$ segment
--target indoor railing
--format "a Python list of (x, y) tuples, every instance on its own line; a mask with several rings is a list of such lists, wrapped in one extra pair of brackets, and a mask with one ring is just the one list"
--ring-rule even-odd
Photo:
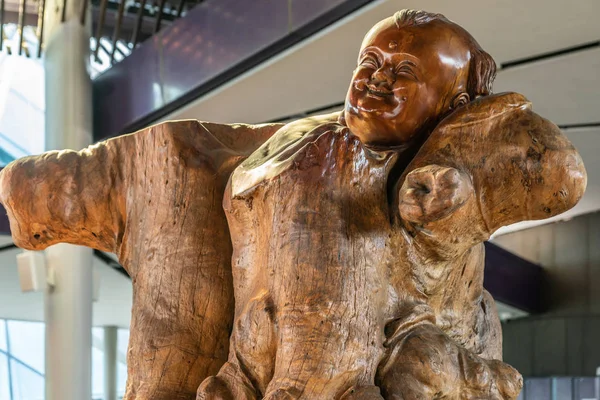
[[(205, 0), (87, 0), (82, 2), (79, 16), (81, 24), (85, 24), (91, 16), (91, 35), (90, 46), (92, 62), (95, 72), (99, 73), (125, 58), (139, 45), (175, 20), (184, 16), (191, 9)], [(46, 0), (0, 0), (0, 50), (12, 55), (19, 55), (27, 57), (41, 57), (43, 53), (45, 36), (43, 16), (47, 5)], [(66, 19), (67, 0), (63, 0), (62, 9), (62, 21)]]

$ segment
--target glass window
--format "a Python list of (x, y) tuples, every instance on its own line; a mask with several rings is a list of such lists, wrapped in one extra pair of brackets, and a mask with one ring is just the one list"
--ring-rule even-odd
[(122, 398), (125, 394), (126, 387), (127, 373), (127, 365), (119, 362), (117, 366), (117, 372), (118, 376), (117, 385), (117, 395)]
[(574, 400), (584, 400), (597, 399), (598, 388), (600, 382), (600, 378), (586, 377), (581, 378), (575, 378), (574, 383), (574, 394), (575, 392)]
[(14, 359), (11, 359), (10, 363), (11, 367), (11, 371), (13, 396), (13, 400), (42, 400), (44, 397), (44, 376), (30, 367), (18, 362)]
[[(40, 400), (44, 399), (45, 383), (44, 369), (45, 329), (44, 323), (7, 320), (0, 320), (0, 400)], [(92, 328), (92, 399), (104, 399), (104, 328)], [(119, 329), (117, 333), (117, 395), (122, 398), (125, 392), (127, 373), (126, 358), (129, 335), (129, 330)]]
[[(92, 352), (92, 393), (94, 399), (100, 399), (104, 397), (104, 333), (104, 328), (92, 328), (93, 347)], [(129, 335), (129, 330), (123, 329), (117, 329), (117, 395), (122, 398), (125, 394), (127, 374), (126, 358)]]
[(6, 328), (6, 323), (4, 320), (0, 320), (0, 350), (5, 351), (7, 351), (7, 347)]
[(553, 379), (553, 399), (572, 400), (573, 387), (573, 379), (570, 377), (561, 377)]
[(8, 332), (10, 344), (10, 350), (11, 356), (42, 374), (44, 374), (45, 350), (45, 327), (43, 323), (37, 322), (15, 321), (10, 320), (8, 323)]
[(9, 376), (7, 360), (7, 356), (0, 352), (0, 400), (11, 400), (10, 393)]
[(100, 399), (104, 398), (104, 352), (94, 346), (92, 348), (92, 399)]
[(524, 394), (525, 399), (532, 400), (537, 400), (552, 399), (551, 394), (552, 389), (552, 385), (551, 378), (531, 378), (527, 380), (527, 384), (524, 389), (525, 395)]
[(118, 352), (124, 356), (126, 356), (128, 349), (129, 339), (130, 333), (128, 329), (118, 329), (117, 334), (118, 335), (117, 342)]
[(25, 155), (36, 154), (43, 152), (45, 143), (44, 130), (45, 105), (44, 100), (44, 74), (43, 63), (41, 59), (10, 56), (5, 53), (0, 53), (0, 74), (2, 78), (0, 86), (0, 166)]
[(100, 399), (104, 398), (104, 329), (99, 327), (94, 327), (92, 330), (92, 399)]
[(128, 329), (118, 329), (118, 339), (117, 343), (118, 351), (117, 361), (118, 359), (117, 372), (117, 388), (119, 396), (123, 396), (125, 392), (126, 387), (127, 373), (127, 368), (126, 361), (129, 338), (130, 333)]

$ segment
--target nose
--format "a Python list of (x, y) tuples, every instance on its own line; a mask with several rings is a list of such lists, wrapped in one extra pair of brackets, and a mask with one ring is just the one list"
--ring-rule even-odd
[(395, 81), (395, 77), (390, 68), (383, 66), (375, 71), (372, 75), (371, 80), (373, 83), (378, 85), (385, 84), (390, 87)]

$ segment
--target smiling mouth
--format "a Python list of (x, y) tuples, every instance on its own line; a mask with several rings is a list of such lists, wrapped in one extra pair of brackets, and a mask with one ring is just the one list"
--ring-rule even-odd
[(385, 98), (393, 95), (393, 92), (388, 90), (384, 90), (367, 87), (367, 92), (374, 97), (381, 98)]

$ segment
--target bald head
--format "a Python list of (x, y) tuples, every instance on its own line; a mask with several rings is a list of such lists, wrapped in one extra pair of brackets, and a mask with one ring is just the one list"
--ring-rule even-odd
[(363, 41), (363, 48), (364, 43), (380, 24), (389, 26), (392, 22), (399, 30), (406, 27), (415, 27), (430, 24), (449, 30), (454, 35), (455, 39), (461, 38), (469, 50), (470, 59), (468, 93), (472, 101), (477, 97), (491, 94), (492, 90), (493, 82), (496, 76), (496, 64), (492, 57), (486, 52), (481, 47), (471, 34), (457, 24), (451, 21), (441, 14), (431, 13), (420, 10), (403, 9), (392, 16), (381, 21), (377, 24), (368, 32)]
[(479, 96), (490, 94), (495, 71), (495, 64), (490, 56), (482, 50), (468, 32), (439, 14), (432, 14), (419, 11), (404, 10), (378, 23), (368, 32), (363, 41), (356, 70), (346, 100), (345, 119), (351, 131), (367, 144), (386, 145), (396, 145), (408, 143), (417, 136), (431, 128), (453, 109)]

